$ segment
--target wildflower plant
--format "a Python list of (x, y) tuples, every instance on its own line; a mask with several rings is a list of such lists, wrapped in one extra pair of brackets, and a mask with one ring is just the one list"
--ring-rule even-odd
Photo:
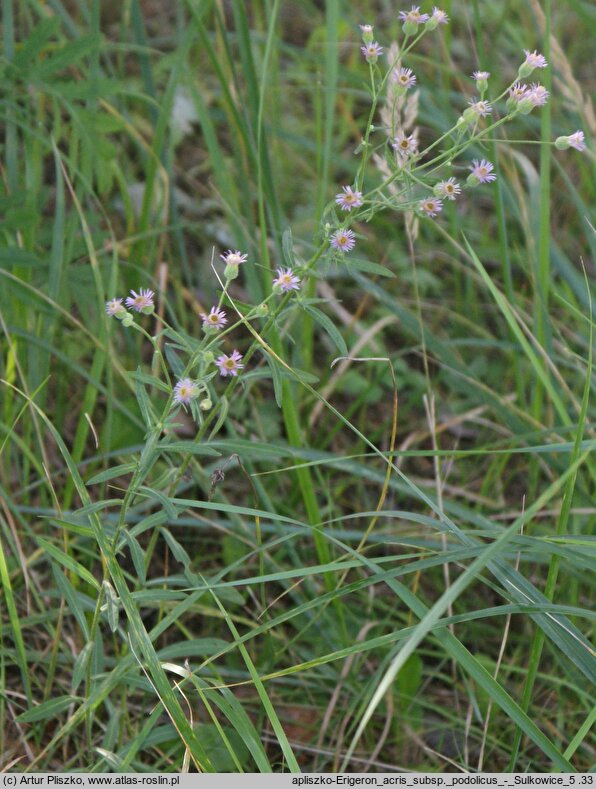
[[(462, 104), (467, 104), (438, 138), (422, 146), (412, 122), (418, 103), (418, 78), (406, 60), (419, 42), (427, 35), (440, 35), (441, 28), (450, 22), (446, 12), (435, 6), (429, 13), (414, 5), (399, 12), (403, 35), (402, 42), (380, 45), (371, 23), (360, 24), (362, 54), (368, 66), (370, 106), (367, 124), (358, 151), (359, 159), (353, 184), (343, 184), (324, 211), (318, 235), (319, 248), (308, 262), (297, 261), (289, 229), (284, 236), (285, 266), (278, 264), (268, 297), (260, 304), (240, 310), (230, 296), (230, 287), (250, 261), (247, 253), (232, 247), (218, 256), (225, 266), (219, 281), (222, 287), (219, 303), (200, 315), (205, 336), (201, 339), (184, 336), (161, 318), (162, 330), (155, 336), (149, 335), (133, 317), (154, 312), (154, 292), (146, 288), (131, 292), (125, 300), (116, 296), (106, 303), (106, 315), (119, 319), (124, 326), (139, 329), (151, 340), (170, 389), (166, 410), (175, 412), (178, 407), (189, 407), (198, 424), (203, 424), (203, 412), (219, 401), (215, 378), (242, 380), (255, 346), (245, 354), (229, 346), (228, 334), (237, 329), (248, 328), (254, 321), (264, 321), (263, 332), (275, 324), (293, 296), (296, 305), (315, 315), (321, 315), (302, 293), (303, 282), (315, 274), (315, 266), (322, 258), (346, 265), (357, 244), (359, 223), (370, 223), (379, 212), (403, 213), (411, 229), (414, 216), (440, 222), (445, 206), (465, 199), (470, 190), (488, 186), (497, 179), (493, 162), (485, 158), (472, 158), (504, 125), (546, 104), (550, 92), (537, 81), (529, 84), (522, 81), (548, 66), (545, 57), (536, 51), (525, 50), (514, 81), (501, 86), (489, 72), (478, 68), (472, 75), (478, 95), (462, 96)], [(557, 139), (554, 145), (561, 150), (572, 147), (581, 152), (586, 147), (582, 131)], [(383, 177), (379, 183), (370, 182), (369, 165), (372, 159)], [(166, 340), (166, 352), (173, 363), (171, 373), (160, 349), (162, 340)], [(277, 304), (271, 300), (278, 294), (284, 298)], [(238, 320), (230, 322), (230, 314), (236, 312)]]
[[(251, 370), (252, 357), (259, 344), (254, 340), (277, 328), (280, 317), (293, 308), (303, 309), (320, 324), (342, 351), (348, 350), (328, 318), (316, 307), (306, 283), (319, 273), (316, 268), (325, 261), (348, 266), (356, 248), (365, 256), (360, 230), (382, 212), (404, 216), (408, 238), (415, 239), (418, 220), (441, 222), (446, 209), (466, 199), (472, 190), (488, 188), (497, 180), (494, 163), (482, 155), (487, 141), (497, 141), (500, 128), (546, 104), (550, 93), (540, 82), (525, 83), (526, 78), (549, 65), (539, 52), (525, 50), (513, 82), (502, 84), (486, 70), (478, 69), (471, 76), (475, 84), (475, 94), (461, 97), (461, 113), (453, 113), (452, 122), (435, 140), (422, 143), (414, 121), (418, 109), (420, 81), (407, 59), (424, 36), (441, 34), (441, 29), (450, 22), (446, 13), (436, 6), (428, 12), (415, 5), (399, 12), (403, 35), (401, 42), (382, 43), (382, 31), (367, 23), (360, 25), (362, 55), (368, 69), (369, 112), (360, 144), (355, 152), (359, 157), (352, 184), (340, 184), (323, 212), (319, 229), (315, 229), (316, 251), (306, 262), (296, 254), (289, 228), (283, 236), (284, 261), (277, 261), (266, 298), (254, 306), (239, 305), (231, 295), (233, 284), (248, 267), (260, 265), (241, 249), (231, 248), (219, 255), (224, 271), (213, 270), (221, 288), (218, 302), (207, 311), (200, 311), (203, 337), (186, 336), (160, 316), (158, 334), (150, 335), (142, 325), (143, 316), (154, 314), (154, 291), (144, 287), (125, 298), (113, 297), (104, 306), (108, 317), (118, 319), (124, 327), (140, 331), (153, 345), (156, 362), (153, 371), (162, 370), (162, 381), (143, 376), (143, 380), (165, 394), (164, 414), (153, 419), (154, 429), (159, 432), (174, 424), (180, 407), (192, 414), (202, 436), (214, 413), (226, 416), (231, 392)], [(552, 143), (559, 149), (585, 150), (584, 133), (577, 131)], [(282, 404), (278, 366), (285, 362), (271, 349), (265, 353), (274, 378), (278, 404)], [(382, 174), (379, 181), (371, 177), (374, 172)]]
[[(200, 452), (201, 439), (220, 428), (229, 413), (232, 392), (250, 376), (257, 349), (271, 370), (277, 404), (282, 408), (290, 439), (299, 440), (296, 410), (279, 371), (292, 371), (284, 359), (279, 330), (281, 318), (300, 308), (312, 318), (347, 357), (348, 351), (340, 332), (318, 307), (307, 282), (324, 274), (323, 262), (349, 267), (356, 247), (365, 247), (363, 230), (380, 213), (404, 216), (408, 239), (413, 243), (417, 230), (417, 220), (441, 224), (445, 211), (466, 200), (473, 190), (489, 189), (497, 179), (494, 163), (483, 156), (485, 143), (496, 140), (500, 128), (542, 106), (549, 100), (549, 91), (538, 82), (523, 82), (532, 72), (548, 67), (545, 58), (536, 52), (527, 52), (512, 83), (501, 84), (486, 71), (478, 70), (473, 75), (477, 95), (461, 96), (461, 114), (454, 113), (451, 124), (435, 140), (422, 142), (413, 122), (420, 83), (406, 59), (424, 35), (438, 35), (449, 18), (436, 6), (430, 14), (414, 6), (401, 12), (403, 41), (385, 47), (374, 39), (371, 25), (362, 25), (362, 53), (368, 68), (370, 103), (368, 121), (356, 152), (359, 156), (352, 184), (339, 184), (323, 212), (320, 225), (315, 231), (316, 249), (306, 262), (297, 255), (289, 228), (283, 235), (284, 261), (278, 260), (264, 300), (254, 306), (238, 304), (232, 294), (234, 282), (246, 268), (255, 265), (246, 252), (231, 248), (220, 255), (225, 270), (216, 276), (221, 288), (218, 303), (201, 314), (204, 337), (188, 337), (160, 317), (163, 326), (155, 336), (149, 335), (123, 307), (119, 296), (106, 303), (106, 314), (142, 332), (152, 343), (164, 380), (156, 380), (138, 371), (138, 386), (152, 383), (165, 399), (162, 415), (152, 415), (144, 394), (141, 398), (152, 443), (168, 446), (168, 439), (159, 436), (174, 429), (180, 408), (190, 412), (198, 428), (194, 444)], [(143, 289), (126, 299), (126, 306), (140, 317), (153, 311), (153, 292)], [(557, 149), (573, 148), (582, 151), (585, 144), (581, 130), (553, 142)], [(328, 558), (320, 538), (314, 540), (318, 558), (323, 565)], [(169, 490), (173, 493), (191, 458), (185, 459)], [(300, 484), (307, 499), (313, 495), (303, 475)], [(377, 181), (368, 173), (372, 162), (376, 165)], [(365, 714), (370, 715), (378, 702), (372, 699)], [(352, 749), (362, 731), (362, 723), (353, 738)], [(162, 339), (166, 344), (165, 357), (161, 349)]]
[[(21, 565), (29, 572), (33, 605), (24, 629), (33, 631), (46, 604), (57, 613), (50, 630), (68, 635), (68, 651), (36, 639), (28, 666), (40, 666), (31, 687), (17, 627), (2, 646), (13, 679), (12, 654), (21, 665), (24, 692), (6, 696), (10, 717), (33, 745), (34, 764), (55, 763), (61, 749), (78, 769), (89, 755), (100, 768), (145, 769), (151, 755), (177, 769), (213, 770), (209, 732), (224, 742), (234, 770), (244, 768), (237, 741), (263, 772), (282, 764), (301, 770), (267, 693), (291, 691), (290, 721), (299, 695), (298, 673), (326, 664), (308, 698), (323, 700), (346, 665), (376, 674), (373, 683), (339, 682), (358, 702), (327, 707), (326, 722), (354, 735), (348, 750), (338, 739), (330, 752), (350, 757), (379, 700), (416, 720), (409, 684), (423, 669), (416, 647), (429, 636), (433, 680), (457, 682), (458, 718), (465, 723), (465, 771), (472, 769), (479, 721), (489, 723), (488, 696), (533, 743), (528, 756), (535, 765), (539, 747), (558, 769), (570, 768), (564, 745), (581, 750), (580, 740), (534, 721), (508, 691), (524, 675), (479, 661), (458, 639), (473, 623), (460, 596), (472, 582), (504, 597), (505, 612), (536, 625), (531, 671), (538, 671), (544, 633), (573, 669), (556, 687), (575, 688), (594, 668), (576, 623), (583, 610), (553, 595), (559, 564), (551, 564), (545, 588), (518, 570), (522, 562), (570, 562), (581, 553), (577, 526), (591, 501), (572, 511), (573, 489), (587, 450), (587, 396), (576, 399), (570, 381), (591, 380), (591, 364), (581, 367), (581, 333), (560, 374), (550, 363), (574, 329), (551, 326), (532, 338), (527, 297), (507, 300), (466, 239), (478, 234), (478, 203), (495, 202), (483, 249), (512, 251), (514, 268), (522, 257), (506, 239), (507, 167), (496, 166), (502, 150), (531, 140), (535, 119), (561, 85), (541, 78), (552, 55), (521, 49), (507, 80), (496, 65), (470, 62), (429, 131), (434, 96), (425, 70), (451, 20), (439, 6), (409, 4), (392, 12), (397, 41), (374, 19), (355, 21), (348, 41), (308, 51), (332, 84), (342, 57), (358, 71), (348, 100), (317, 76), (316, 95), (316, 162), (301, 162), (310, 181), (287, 178), (283, 205), (274, 178), (298, 160), (271, 163), (286, 140), (270, 145), (269, 101), (301, 105), (269, 85), (279, 3), (253, 16), (268, 35), (252, 35), (243, 3), (197, 10), (192, 2), (175, 14), (179, 41), (155, 72), (135, 13), (132, 57), (143, 58), (132, 91), (120, 90), (119, 62), (129, 62), (129, 44), (96, 58), (99, 36), (82, 37), (55, 54), (52, 36), (64, 13), (45, 18), (30, 39), (12, 47), (12, 18), (6, 17), (4, 79), (12, 87), (15, 73), (24, 89), (5, 101), (7, 206), (22, 181), (28, 186), (22, 208), (2, 220), (5, 237), (45, 191), (56, 214), (46, 261), (37, 226), (14, 230), (14, 266), (23, 276), (15, 299), (42, 307), (2, 317), (2, 332), (13, 337), (3, 356), (3, 461), (32, 436), (42, 453), (25, 452), (22, 481), (8, 460), (1, 482), (29, 495), (53, 533), (30, 553), (13, 549), (13, 538), (38, 539), (20, 499), (3, 508), (0, 582), (12, 625), (19, 622), (9, 596)], [(75, 398), (71, 380), (59, 380), (54, 389), (80, 408), (77, 428), (63, 399), (65, 441), (43, 408), (52, 334), (72, 346), (72, 336), (87, 338), (87, 358), (77, 351), (67, 370), (83, 370), (85, 395)], [(506, 462), (521, 463), (535, 445), (541, 449), (526, 501), (507, 493), (508, 511), (494, 522), (490, 492)], [(127, 235), (119, 239), (99, 198), (112, 197), (106, 174), (125, 190), (132, 170), (145, 189), (137, 225), (131, 199), (122, 203)], [(489, 288), (514, 335), (492, 335), (496, 309), (476, 336), (476, 286)], [(426, 261), (452, 262), (442, 250), (417, 255), (420, 233), (451, 242), (460, 254), (452, 275), (439, 279)], [(183, 207), (177, 187), (187, 173), (176, 158), (182, 147), (190, 178), (214, 175), (216, 199), (203, 206), (198, 188)], [(550, 178), (549, 144), (569, 158), (588, 148), (584, 132), (572, 129), (541, 148), (541, 175)], [(428, 358), (443, 382), (457, 379), (457, 407), (436, 421)], [(197, 48), (209, 54), (209, 90), (177, 91)], [(535, 539), (532, 530), (560, 493), (563, 502), (555, 540)], [(258, 730), (264, 715), (243, 712), (259, 697), (277, 739), (273, 765)], [(402, 457), (436, 475), (436, 492), (421, 489), (403, 470)], [(127, 133), (143, 153), (122, 167), (110, 150)], [(537, 268), (534, 308), (538, 317), (548, 301), (548, 267)], [(517, 361), (523, 349), (521, 374), (504, 373), (505, 396), (498, 391), (497, 355)], [(63, 81), (43, 82), (69, 55), (72, 80), (60, 104)], [(38, 569), (49, 555), (57, 585), (46, 596)], [(531, 375), (547, 394), (523, 413)], [(84, 94), (76, 133), (66, 138), (67, 115)], [(34, 430), (22, 429), (17, 392), (35, 417)], [(34, 45), (50, 40), (38, 69), (26, 70)], [(137, 128), (144, 104), (138, 100), (143, 83), (154, 122)], [(473, 496), (459, 483), (460, 463), (473, 471)], [(98, 159), (87, 131), (100, 108)], [(584, 293), (574, 276), (558, 307)], [(408, 660), (406, 704), (394, 681)], [(543, 189), (540, 209), (526, 212), (549, 230)], [(413, 542), (392, 530), (401, 520), (416, 530)], [(426, 426), (414, 412), (426, 384)], [(338, 107), (351, 118), (348, 132), (338, 135)], [(43, 135), (46, 106), (52, 106), (54, 134)], [(53, 189), (38, 189), (55, 158)], [(409, 437), (398, 437), (398, 395)], [(246, 680), (257, 692), (236, 695), (229, 688)], [(426, 292), (434, 290), (437, 300), (420, 300), (417, 267)], [(20, 167), (20, 140), (36, 166)], [(338, 5), (330, 2), (326, 30), (330, 35)], [(461, 420), (484, 432), (476, 445)], [(36, 370), (30, 381), (21, 371), (28, 355)], [(284, 210), (301, 223), (295, 241)], [(506, 739), (491, 732), (489, 741), (498, 753)], [(336, 426), (357, 437), (356, 456), (345, 437)], [(183, 116), (167, 131), (169, 107)], [(354, 372), (355, 362), (367, 362), (367, 380)], [(241, 484), (223, 485), (232, 465)], [(91, 80), (86, 85), (84, 61), (91, 51)], [(475, 616), (498, 619), (497, 605)], [(338, 422), (323, 428), (323, 408)], [(349, 274), (355, 286), (333, 290)], [(380, 279), (399, 276), (393, 292)], [(367, 603), (343, 607), (344, 595)], [(325, 754), (323, 733), (312, 753)], [(585, 565), (575, 564), (578, 591)], [(459, 701), (470, 691), (469, 716)], [(30, 484), (32, 468), (46, 488)], [(334, 387), (348, 395), (335, 406)], [(495, 427), (499, 444), (483, 440)], [(97, 453), (88, 459), (92, 429)], [(226, 38), (229, 19), (239, 35)], [(481, 461), (490, 471), (478, 484)], [(436, 670), (452, 659), (453, 673)], [(536, 256), (550, 261), (548, 244)], [(66, 476), (63, 501), (55, 493)], [(387, 603), (387, 588), (401, 604)], [(33, 96), (32, 113), (20, 113)], [(98, 331), (86, 325), (92, 311)], [(217, 34), (206, 27), (213, 13)]]

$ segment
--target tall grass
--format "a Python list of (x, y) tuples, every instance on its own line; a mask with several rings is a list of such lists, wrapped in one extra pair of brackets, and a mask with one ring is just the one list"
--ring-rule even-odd
[[(546, 54), (550, 103), (475, 141), (469, 156), (494, 160), (497, 182), (466, 193), (434, 219), (384, 211), (356, 221), (357, 247), (351, 255), (330, 257), (325, 226), (341, 184), (359, 184), (368, 194), (385, 179), (361, 143), (377, 145), (383, 92), (360, 52), (360, 23), (371, 23), (385, 49), (403, 37), (396, 10), (385, 3), (200, 2), (111, 4), (91, 0), (3, 1), (0, 347), (0, 766), (12, 770), (175, 771), (588, 770), (593, 762), (593, 649), (594, 486), (592, 250), (593, 153), (552, 149), (552, 138), (583, 128), (589, 140), (596, 126), (586, 90), (591, 53), (583, 31), (591, 13), (587, 4), (449, 2), (450, 26), (427, 35), (403, 59), (418, 75), (417, 127), (423, 149), (452, 127), (474, 89), (471, 71), (488, 69), (499, 86), (513, 82), (525, 48)], [(249, 258), (222, 298), (230, 319), (222, 348), (241, 348), (245, 365), (238, 379), (209, 379), (212, 408), (170, 411), (173, 382), (188, 372), (182, 357), (203, 351), (201, 314), (217, 303), (223, 284), (218, 255), (227, 249), (245, 250)], [(104, 301), (141, 287), (156, 290), (156, 310), (127, 329), (105, 313)], [(269, 296), (279, 266), (303, 272), (300, 295)]]

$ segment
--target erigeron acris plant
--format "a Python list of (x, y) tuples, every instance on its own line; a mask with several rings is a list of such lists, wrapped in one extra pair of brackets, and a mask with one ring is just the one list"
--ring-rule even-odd
[[(541, 83), (524, 81), (549, 65), (542, 54), (527, 50), (512, 83), (494, 91), (491, 73), (477, 69), (471, 76), (476, 94), (465, 98), (466, 106), (454, 120), (453, 125), (425, 148), (420, 147), (417, 132), (401, 121), (400, 111), (390, 112), (390, 124), (374, 125), (380, 102), (390, 96), (393, 104), (403, 106), (409, 93), (418, 87), (418, 76), (403, 62), (416, 44), (426, 35), (449, 23), (447, 13), (436, 7), (428, 14), (415, 5), (399, 13), (403, 34), (401, 43), (386, 48), (375, 39), (374, 27), (369, 24), (361, 24), (362, 55), (369, 68), (370, 106), (367, 125), (357, 152), (360, 156), (354, 184), (343, 184), (324, 212), (317, 250), (307, 263), (296, 259), (290, 242), (284, 244), (286, 266), (278, 266), (269, 296), (263, 302), (243, 313), (230, 298), (227, 287), (238, 277), (243, 266), (250, 265), (247, 254), (234, 248), (220, 255), (224, 264), (222, 288), (218, 303), (201, 315), (203, 332), (201, 339), (185, 336), (161, 319), (164, 327), (157, 336), (150, 336), (132, 315), (154, 313), (152, 290), (141, 289), (125, 299), (115, 297), (106, 303), (106, 313), (121, 320), (122, 324), (142, 332), (153, 345), (165, 380), (166, 401), (162, 417), (155, 422), (157, 430), (165, 430), (181, 407), (189, 410), (198, 425), (203, 425), (204, 415), (219, 401), (215, 381), (217, 374), (232, 387), (241, 376), (256, 346), (254, 342), (244, 355), (237, 349), (226, 348), (227, 335), (239, 325), (264, 320), (259, 332), (264, 335), (294, 297), (296, 305), (316, 314), (300, 288), (322, 258), (341, 263), (357, 244), (357, 222), (370, 222), (379, 211), (393, 211), (437, 221), (446, 204), (465, 199), (465, 193), (496, 181), (493, 163), (484, 158), (468, 158), (468, 151), (488, 141), (499, 127), (546, 104), (550, 94)], [(583, 151), (586, 147), (582, 131), (555, 140), (555, 148)], [(372, 157), (384, 180), (366, 189), (367, 166)], [(172, 375), (160, 349), (161, 335), (166, 341)], [(239, 320), (231, 320), (230, 306)]]

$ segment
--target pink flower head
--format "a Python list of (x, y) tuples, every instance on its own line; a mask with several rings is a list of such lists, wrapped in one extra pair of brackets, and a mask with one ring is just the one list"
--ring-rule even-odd
[(429, 14), (420, 14), (420, 6), (412, 6), (410, 11), (399, 11), (399, 18), (404, 22), (409, 22), (415, 24), (422, 24), (428, 21), (429, 17)]
[(476, 71), (472, 73), (472, 78), (477, 81), (484, 81), (488, 80), (490, 76), (490, 72), (484, 71)]
[(546, 60), (542, 54), (537, 53), (536, 49), (532, 54), (529, 50), (524, 50), (526, 57), (524, 65), (533, 68), (531, 69), (542, 68), (546, 68), (548, 64)]
[(216, 359), (215, 364), (219, 369), (220, 375), (224, 377), (229, 376), (236, 377), (239, 370), (243, 369), (244, 365), (241, 363), (243, 356), (235, 349), (230, 356), (222, 355)]
[(226, 313), (222, 310), (215, 306), (213, 306), (208, 314), (200, 313), (203, 324), (203, 328), (220, 329), (224, 327), (227, 322)]
[(518, 102), (525, 98), (528, 92), (528, 85), (523, 84), (518, 81), (513, 84), (509, 90), (509, 98), (517, 102)]
[(392, 78), (401, 88), (408, 89), (414, 86), (416, 82), (416, 78), (411, 69), (402, 67), (399, 69), (395, 69), (392, 73)]
[(579, 130), (568, 136), (567, 139), (569, 145), (578, 151), (583, 152), (587, 147), (586, 145), (583, 131)]
[(282, 292), (287, 292), (300, 289), (300, 280), (293, 272), (291, 268), (285, 270), (282, 268), (278, 268), (277, 271), (278, 276), (273, 281), (273, 286), (279, 288)]
[(454, 177), (452, 177), (436, 184), (433, 191), (437, 197), (449, 200), (454, 201), (461, 192), (461, 187)]
[(471, 172), (471, 177), (474, 178), (477, 183), (485, 183), (495, 181), (497, 176), (492, 173), (494, 168), (492, 163), (484, 159), (482, 160), (473, 160), (472, 164), (469, 168)]
[(585, 151), (587, 147), (586, 145), (583, 131), (579, 130), (570, 135), (558, 137), (555, 141), (555, 146), (560, 150), (564, 150), (572, 147), (580, 152)]
[(115, 298), (105, 303), (105, 308), (107, 315), (111, 317), (116, 315), (124, 311), (123, 302), (123, 298)]
[(243, 254), (238, 250), (228, 250), (228, 251), (219, 257), (227, 264), (225, 265), (237, 266), (247, 261), (247, 254)]
[(431, 198), (426, 198), (420, 201), (419, 205), (419, 209), (427, 215), (427, 216), (432, 217), (436, 216), (442, 209), (442, 201), (435, 197), (429, 197)]
[(477, 100), (473, 99), (469, 100), (470, 108), (477, 116), (485, 117), (493, 112), (492, 106), (485, 100)]
[(383, 52), (383, 48), (376, 41), (371, 41), (371, 42), (360, 48), (367, 61), (374, 63)]
[(394, 139), (392, 146), (402, 158), (406, 158), (416, 153), (418, 144), (415, 136), (411, 135), (407, 136), (401, 131)]
[(359, 25), (360, 29), (364, 36), (365, 35), (371, 35), (373, 32), (373, 26), (369, 24), (365, 24), (363, 25)]
[(536, 83), (532, 84), (524, 99), (525, 98), (529, 99), (534, 107), (544, 106), (548, 102), (549, 93), (543, 85)]
[(330, 241), (331, 245), (337, 250), (343, 252), (350, 252), (354, 247), (356, 243), (354, 232), (348, 229), (339, 229), (332, 234)]
[(342, 186), (343, 192), (336, 195), (335, 202), (345, 211), (350, 211), (354, 208), (360, 207), (363, 203), (363, 197), (362, 192), (353, 189), (349, 186)]
[(196, 383), (189, 378), (183, 378), (178, 381), (175, 386), (173, 399), (174, 403), (186, 405), (190, 403), (192, 399), (196, 398), (199, 393), (199, 389)]
[(432, 18), (437, 24), (447, 24), (449, 20), (447, 13), (443, 10), (435, 6), (433, 9)]
[(126, 306), (139, 312), (153, 308), (154, 304), (153, 305), (154, 292), (151, 290), (141, 288), (138, 294), (134, 290), (130, 290), (131, 296), (126, 298)]

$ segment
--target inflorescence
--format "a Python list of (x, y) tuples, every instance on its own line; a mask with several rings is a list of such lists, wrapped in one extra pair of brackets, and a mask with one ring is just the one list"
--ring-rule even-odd
[[(467, 105), (449, 130), (427, 148), (420, 148), (417, 130), (406, 120), (408, 108), (417, 104), (417, 75), (400, 60), (423, 35), (449, 23), (448, 14), (435, 6), (431, 12), (422, 12), (419, 5), (399, 12), (404, 38), (400, 48), (394, 43), (388, 49), (388, 65), (383, 72), (379, 60), (384, 57), (384, 47), (375, 39), (374, 28), (369, 24), (360, 25), (363, 57), (369, 65), (372, 102), (370, 117), (372, 121), (380, 97), (385, 95), (393, 120), (382, 126), (369, 125), (358, 149), (361, 159), (354, 182), (341, 188), (326, 208), (323, 219), (323, 251), (327, 247), (329, 259), (340, 261), (356, 247), (357, 236), (350, 226), (360, 219), (369, 221), (375, 213), (391, 208), (435, 220), (446, 204), (454, 204), (466, 190), (497, 181), (494, 164), (484, 158), (465, 159), (467, 149), (480, 147), (491, 132), (504, 123), (545, 105), (549, 99), (549, 91), (539, 82), (524, 82), (535, 72), (549, 67), (545, 57), (536, 51), (524, 50), (525, 58), (519, 67), (514, 81), (503, 90), (488, 97), (492, 84), (490, 72), (479, 69), (472, 73), (477, 95), (466, 99)], [(236, 249), (230, 249), (219, 256), (225, 265), (223, 273), (225, 287), (219, 303), (200, 315), (204, 336), (186, 367), (171, 390), (171, 406), (193, 407), (196, 400), (201, 411), (213, 407), (208, 381), (218, 372), (222, 378), (237, 378), (244, 368), (244, 356), (236, 349), (226, 354), (221, 347), (229, 330), (227, 313), (221, 308), (230, 283), (239, 276), (241, 267), (247, 263), (248, 255)], [(302, 275), (311, 273), (307, 267), (278, 267), (267, 299), (239, 321), (269, 316), (269, 298), (281, 297), (276, 310), (281, 310), (292, 295), (300, 301), (305, 298), (301, 293)], [(124, 326), (133, 326), (148, 336), (134, 321), (134, 313), (149, 314), (154, 312), (154, 291), (141, 288), (125, 298), (111, 298), (105, 305), (106, 315), (119, 319)], [(363, 186), (366, 163), (372, 153), (385, 181), (367, 192)], [(584, 133), (579, 130), (569, 135), (559, 136), (553, 143), (557, 149), (587, 150)], [(382, 132), (382, 138), (373, 143), (371, 135)], [(468, 175), (458, 181), (457, 171)], [(175, 333), (160, 317), (170, 334)], [(157, 352), (156, 338), (151, 338)]]
[[(492, 130), (515, 117), (527, 114), (545, 105), (550, 98), (548, 90), (537, 81), (526, 83), (526, 79), (536, 72), (549, 67), (546, 58), (536, 51), (524, 50), (525, 57), (519, 67), (514, 81), (504, 90), (493, 97), (487, 96), (492, 85), (490, 72), (478, 68), (471, 76), (475, 83), (477, 94), (466, 99), (467, 105), (451, 129), (441, 136), (444, 148), (440, 151), (435, 143), (422, 150), (417, 131), (400, 122), (400, 112), (394, 109), (399, 101), (403, 109), (409, 91), (413, 93), (418, 85), (417, 78), (413, 71), (402, 63), (401, 58), (424, 34), (450, 22), (447, 13), (435, 6), (431, 12), (423, 12), (420, 6), (415, 5), (399, 12), (404, 38), (400, 48), (393, 44), (388, 49), (386, 71), (381, 70), (379, 60), (384, 50), (370, 24), (360, 24), (362, 43), (361, 51), (370, 68), (371, 92), (375, 105), (384, 89), (393, 105), (393, 120), (392, 128), (369, 126), (360, 146), (362, 161), (355, 184), (342, 186), (335, 198), (336, 205), (349, 216), (348, 221), (336, 216), (336, 222), (327, 222), (327, 238), (336, 253), (348, 253), (356, 246), (356, 236), (349, 226), (363, 217), (368, 222), (374, 213), (391, 207), (434, 219), (443, 210), (443, 201), (455, 202), (465, 191), (497, 180), (494, 164), (486, 159), (472, 159), (471, 163), (457, 161), (470, 147), (480, 145)], [(363, 189), (364, 165), (372, 150), (377, 162), (381, 156), (383, 174), (390, 174), (385, 183), (368, 193)], [(560, 150), (571, 148), (581, 151), (587, 149), (583, 132), (577, 131), (570, 135), (558, 137), (553, 144)], [(453, 172), (457, 169), (470, 171), (464, 181), (460, 184)], [(370, 138), (373, 132), (385, 132), (385, 138), (373, 144)]]

